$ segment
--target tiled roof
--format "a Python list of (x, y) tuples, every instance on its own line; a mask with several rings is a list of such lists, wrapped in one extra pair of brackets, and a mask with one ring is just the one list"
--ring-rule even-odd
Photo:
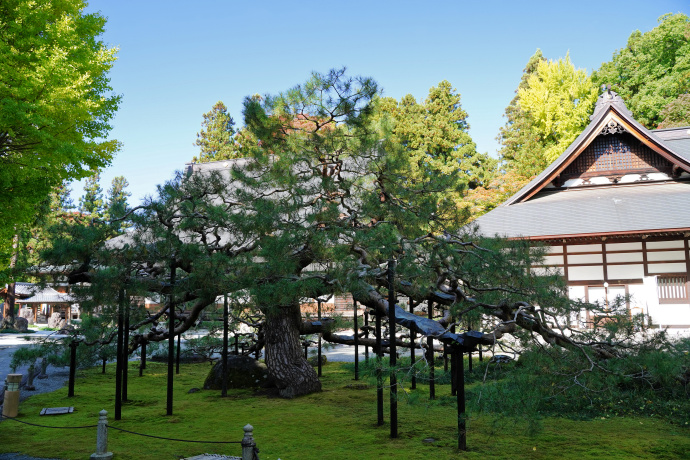
[(31, 297), (24, 299), (18, 300), (18, 303), (24, 304), (29, 303), (44, 303), (48, 304), (55, 303), (73, 303), (74, 301), (72, 297), (69, 294), (61, 293), (50, 287), (45, 288)]
[(527, 201), (497, 208), (476, 220), (483, 235), (499, 235), (509, 237), (542, 237), (581, 234), (602, 234), (632, 232), (646, 232), (690, 228), (690, 182), (669, 182), (592, 187), (553, 191), (542, 191)]

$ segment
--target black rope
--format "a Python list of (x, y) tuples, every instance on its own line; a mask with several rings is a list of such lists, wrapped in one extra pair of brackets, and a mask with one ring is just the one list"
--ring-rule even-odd
[(19, 420), (17, 418), (0, 415), (0, 419), (7, 419), (11, 420), (28, 425), (45, 428), (66, 429), (76, 429), (91, 428), (95, 428), (99, 425), (76, 426), (51, 426), (41, 425)]
[[(241, 444), (241, 441), (214, 441), (192, 440), (188, 440), (164, 437), (139, 433), (108, 425), (108, 429), (112, 429), (128, 433), (151, 438), (173, 441), (210, 444)], [(19, 420), (17, 418), (0, 415), (0, 420), (7, 419), (28, 425), (44, 428), (67, 429), (97, 428), (99, 425), (73, 426), (53, 426), (41, 425)]]
[(158, 436), (139, 433), (108, 425), (108, 428), (124, 432), (141, 436), (159, 439), (172, 441), (187, 442), (194, 443), (217, 444), (241, 444), (241, 441), (214, 441), (192, 440), (186, 440), (182, 439), (170, 438)]

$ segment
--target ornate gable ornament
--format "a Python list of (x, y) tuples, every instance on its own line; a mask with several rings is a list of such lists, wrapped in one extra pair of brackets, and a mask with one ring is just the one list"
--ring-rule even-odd
[(590, 120), (594, 120), (601, 112), (610, 106), (614, 106), (623, 114), (632, 117), (632, 112), (627, 107), (622, 98), (615, 92), (610, 90), (610, 85), (602, 85), (603, 92), (597, 100), (593, 114), (590, 116)]

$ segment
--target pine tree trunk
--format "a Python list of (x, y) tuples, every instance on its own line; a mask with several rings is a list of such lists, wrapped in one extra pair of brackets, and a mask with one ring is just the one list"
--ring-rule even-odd
[(299, 335), (299, 327), (301, 320), (299, 304), (287, 307), (272, 307), (264, 308), (265, 316), (265, 360), (269, 373), (275, 380), (281, 396), (287, 398), (313, 393), (321, 390), (321, 384), (315, 371), (308, 363), (303, 353)]

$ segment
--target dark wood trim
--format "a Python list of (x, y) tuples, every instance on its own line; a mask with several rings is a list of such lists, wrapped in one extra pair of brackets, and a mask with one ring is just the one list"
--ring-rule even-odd
[(569, 276), (568, 267), (569, 267), (568, 262), (568, 256), (567, 245), (563, 242), (562, 249), (563, 247), (563, 252), (562, 254), (564, 263), (563, 266), (563, 277), (564, 275), (566, 282), (568, 279), (568, 274)]
[(604, 241), (602, 241), (602, 259), (603, 271), (604, 281), (608, 283), (608, 268), (606, 254), (606, 245)]
[[(571, 286), (582, 286), (603, 287), (604, 280), (598, 279), (600, 280), (589, 280), (571, 281), (567, 281), (567, 284)], [(644, 284), (642, 279), (612, 279), (608, 281), (610, 286), (613, 285), (640, 285)]]
[(645, 277), (649, 276), (648, 263), (647, 252), (646, 241), (643, 240), (642, 243), (643, 266), (643, 268)]
[[(606, 241), (612, 243), (620, 239), (626, 240), (621, 242), (637, 242), (646, 239), (650, 241), (659, 241), (676, 240), (680, 236), (682, 237), (685, 233), (690, 232), (690, 227), (683, 228), (648, 230), (642, 231), (638, 230), (619, 232), (609, 232), (591, 233), (550, 235), (514, 238), (532, 241), (537, 241), (547, 243), (550, 241), (558, 241), (569, 240), (571, 245), (584, 244), (595, 244), (600, 241), (600, 237), (606, 237), (614, 241)], [(592, 242), (582, 240), (594, 240)], [(578, 240), (583, 242), (576, 242)]]

